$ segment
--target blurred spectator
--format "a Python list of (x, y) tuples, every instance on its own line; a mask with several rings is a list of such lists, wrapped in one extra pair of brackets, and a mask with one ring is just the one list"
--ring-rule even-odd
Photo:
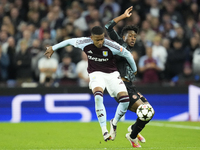
[(191, 2), (190, 9), (191, 16), (193, 16), (195, 21), (198, 21), (198, 17), (199, 15), (200, 9), (197, 3), (193, 2), (192, 4)]
[(170, 79), (175, 76), (183, 72), (183, 67), (184, 63), (186, 60), (186, 52), (184, 46), (183, 48), (183, 43), (182, 43), (183, 41), (177, 38), (176, 37), (173, 41), (173, 48), (168, 51), (167, 63), (166, 66), (167, 71), (166, 71), (168, 74), (168, 78)]
[(174, 86), (175, 85), (187, 85), (196, 83), (200, 81), (200, 79), (199, 75), (198, 75), (194, 73), (190, 62), (186, 62), (184, 63), (183, 72), (172, 78), (171, 83), (170, 85)]
[(43, 33), (48, 33), (49, 32), (51, 39), (54, 39), (56, 36), (56, 31), (54, 29), (50, 29), (49, 27), (49, 23), (48, 20), (44, 19), (41, 21), (41, 25), (39, 29), (37, 29), (36, 33), (37, 37), (41, 40), (44, 40), (44, 36), (45, 34)]
[(140, 30), (136, 40), (137, 40), (135, 44), (134, 49), (136, 49), (136, 50), (139, 55), (140, 58), (142, 56), (145, 55), (146, 51), (145, 53), (146, 49), (145, 46), (146, 40), (145, 31), (144, 30)]
[(12, 37), (13, 36), (9, 37), (7, 41), (2, 47), (3, 52), (9, 56), (9, 58), (10, 62), (8, 68), (8, 79), (16, 79), (16, 73), (15, 69), (16, 70), (15, 66), (15, 62), (16, 48), (15, 43), (16, 43), (14, 38)]
[(61, 8), (61, 6), (55, 5), (53, 5), (52, 11), (54, 15), (55, 19), (55, 20), (58, 24), (58, 26), (59, 28), (62, 23), (64, 19), (64, 14)]
[(158, 83), (159, 81), (159, 73), (162, 69), (162, 67), (161, 63), (159, 59), (153, 57), (152, 54), (152, 48), (149, 44), (146, 48), (146, 55), (145, 55), (141, 57), (140, 57), (138, 66), (138, 70), (141, 74), (142, 72), (142, 79), (143, 83)]
[(184, 25), (184, 20), (182, 14), (180, 12), (176, 11), (176, 7), (175, 9), (176, 6), (175, 5), (171, 5), (170, 1), (167, 1), (165, 8), (166, 8), (166, 12), (170, 15), (173, 22), (178, 23), (182, 25)]
[(166, 38), (163, 38), (161, 42), (161, 44), (167, 51), (168, 54), (168, 50), (172, 47), (170, 47), (171, 42), (170, 44), (170, 39)]
[(56, 36), (55, 43), (58, 43), (64, 40), (64, 36), (63, 31), (65, 29), (59, 28), (56, 30)]
[[(50, 40), (46, 40), (38, 42), (38, 39), (35, 39), (33, 43), (33, 45), (36, 45), (34, 46), (37, 50), (39, 48), (40, 50), (38, 54), (33, 57), (34, 60), (32, 60), (32, 64), (33, 62), (32, 66), (33, 68), (36, 64), (36, 68), (34, 70), (34, 80), (39, 81), (40, 75), (40, 71), (38, 67), (39, 60), (44, 57), (44, 53), (46, 49), (46, 47), (50, 46), (51, 44), (52, 46), (52, 41)], [(54, 55), (52, 55), (52, 58), (56, 59), (58, 63), (59, 61), (59, 56), (57, 52), (59, 51), (55, 52), (54, 51)]]
[(164, 13), (161, 18), (161, 22), (159, 27), (159, 31), (162, 35), (164, 37), (170, 38), (174, 38), (176, 35), (176, 33), (173, 27), (175, 27), (172, 25), (176, 23), (174, 22), (173, 22), (171, 17), (170, 14), (166, 13)]
[(83, 33), (84, 35), (83, 31), (78, 28), (75, 28), (74, 31), (74, 36), (77, 37), (83, 37)]
[(39, 81), (37, 72), (38, 70), (38, 65), (37, 67), (38, 63), (38, 56), (41, 51), (42, 51), (41, 48), (41, 43), (39, 39), (34, 39), (31, 47), (29, 47), (27, 51), (29, 51), (29, 52), (31, 55), (31, 64), (32, 76), (34, 80), (35, 81)]
[(6, 42), (8, 38), (8, 33), (5, 31), (0, 31), (0, 44), (2, 44), (6, 43)]
[(29, 10), (28, 5), (25, 5), (29, 2), (28, 1), (18, 0), (14, 0), (14, 7), (15, 7), (18, 9), (19, 13), (19, 18), (23, 19), (25, 21), (27, 18), (26, 14), (27, 15), (28, 8)]
[(27, 17), (28, 15), (28, 23), (30, 24), (34, 24), (34, 26), (38, 27), (36, 28), (40, 27), (40, 19), (39, 12), (35, 11), (29, 11)]
[(151, 0), (150, 2), (150, 6), (149, 13), (150, 13), (152, 17), (156, 17), (157, 19), (160, 15), (160, 8), (158, 0)]
[(31, 39), (36, 39), (37, 37), (36, 30), (36, 26), (33, 24), (28, 24), (26, 28), (28, 30), (31, 32)]
[(22, 40), (23, 42), (24, 40), (27, 45), (27, 49), (29, 46), (32, 46), (32, 42), (31, 33), (29, 30), (24, 30), (23, 33), (23, 37), (20, 39), (19, 40), (17, 43), (16, 50), (17, 54), (20, 50)]
[(15, 57), (16, 73), (16, 79), (18, 84), (20, 85), (24, 82), (32, 82), (32, 78), (31, 65), (31, 55), (29, 51), (27, 51), (28, 45), (27, 46), (27, 41), (24, 40), (20, 42), (19, 52), (17, 53)]
[(88, 65), (87, 56), (84, 51), (83, 53), (82, 51), (82, 60), (77, 63), (76, 71), (78, 76), (78, 85), (81, 87), (88, 87), (89, 85), (89, 78), (87, 70)]
[(4, 9), (2, 4), (0, 2), (0, 24), (2, 24), (2, 20), (4, 15)]
[(17, 27), (16, 34), (14, 36), (16, 43), (23, 37), (23, 30), (24, 32), (27, 28), (27, 23), (24, 21), (20, 22), (20, 23)]
[(55, 74), (58, 66), (58, 62), (57, 59), (53, 58), (53, 57), (49, 59), (44, 56), (43, 57), (39, 59), (38, 64), (39, 72), (40, 70), (39, 77), (39, 83), (42, 85), (49, 87), (53, 85), (56, 75)]
[(120, 12), (121, 8), (119, 4), (113, 0), (104, 0), (103, 4), (101, 6), (100, 4), (99, 10), (100, 16), (102, 21), (104, 25), (109, 21), (118, 16)]
[(166, 59), (167, 61), (167, 56), (168, 54), (166, 49), (161, 44), (161, 36), (157, 35), (154, 37), (152, 49), (152, 56), (155, 58), (159, 59), (161, 63), (162, 67), (161, 67), (163, 71), (165, 69)]
[(72, 23), (67, 23), (65, 27), (64, 26), (64, 30), (65, 34), (64, 32), (64, 37), (69, 37), (67, 36), (73, 37), (74, 35), (74, 28), (75, 28)]
[(7, 30), (8, 34), (13, 36), (15, 33), (15, 28), (12, 22), (11, 21), (11, 20), (9, 16), (4, 16), (3, 19), (3, 23), (7, 28)]
[(22, 20), (19, 16), (19, 12), (18, 8), (14, 7), (13, 7), (10, 12), (10, 18), (12, 23), (15, 28), (15, 31), (17, 27)]
[(33, 1), (29, 1), (28, 6), (29, 4), (29, 11), (36, 12), (40, 13), (39, 14), (39, 19), (44, 18), (46, 14), (46, 8), (41, 2), (40, 4), (40, 0), (31, 0)]
[(0, 1), (2, 6), (3, 6), (5, 14), (8, 14), (10, 12), (12, 5), (11, 1), (10, 3), (9, 0), (2, 0)]
[(194, 51), (193, 56), (193, 60), (192, 64), (194, 73), (198, 74), (200, 77), (200, 64), (199, 66), (200, 62), (200, 47), (199, 47)]
[(157, 17), (152, 17), (151, 20), (151, 24), (152, 30), (156, 32), (157, 34), (159, 31), (159, 24), (160, 26), (159, 18)]
[(172, 37), (172, 42), (175, 37), (176, 38), (180, 39), (182, 41), (183, 47), (186, 47), (188, 44), (189, 39), (185, 36), (185, 32), (184, 28), (183, 28), (178, 24), (177, 23), (174, 27), (174, 28), (176, 32), (176, 34), (174, 38), (173, 38)]
[(189, 59), (188, 59), (191, 63), (193, 59), (193, 54), (196, 49), (200, 46), (200, 44), (197, 37), (194, 36), (190, 38), (188, 47), (189, 53), (188, 51), (189, 55), (188, 53), (189, 57)]
[(50, 25), (49, 24), (50, 29), (55, 29), (56, 30), (58, 28), (62, 27), (62, 24), (64, 19), (64, 15), (62, 12), (62, 15), (56, 14), (58, 13), (54, 11), (60, 11), (60, 7), (56, 6), (58, 7), (54, 7), (53, 11), (50, 11), (47, 15), (47, 20), (49, 21)]
[(63, 20), (59, 18), (57, 19), (53, 12), (54, 11), (49, 11), (51, 12), (48, 12), (46, 19), (48, 20), (49, 24), (49, 28), (51, 29), (55, 29), (55, 30), (62, 27), (62, 22)]
[(0, 45), (0, 81), (6, 81), (8, 78), (8, 68), (10, 61), (9, 60), (9, 56), (5, 53), (2, 52), (2, 48)]
[[(63, 21), (62, 26), (65, 27), (68, 23), (73, 24), (74, 20), (77, 19), (76, 15), (73, 10), (73, 9), (69, 7), (70, 8), (66, 8), (65, 12), (65, 16), (66, 16), (64, 20)], [(83, 26), (86, 26), (86, 24), (83, 24)]]
[(186, 18), (185, 33), (186, 38), (189, 39), (191, 38), (195, 31), (196, 33), (197, 30), (195, 25), (195, 21), (193, 17), (191, 16), (190, 16)]
[(78, 48), (76, 48), (72, 46), (68, 46), (63, 49), (61, 49), (60, 55), (60, 59), (62, 56), (69, 55), (71, 58), (73, 63), (77, 64), (81, 59), (81, 50)]
[(93, 8), (94, 9), (90, 9), (88, 14), (84, 16), (82, 16), (74, 21), (74, 26), (75, 26), (82, 30), (83, 31), (87, 31), (88, 29), (88, 25), (90, 22), (99, 21), (100, 19), (99, 11), (97, 9)]
[(62, 84), (68, 84), (66, 85), (73, 84), (77, 84), (77, 80), (76, 65), (77, 64), (73, 63), (71, 57), (68, 55), (64, 55), (62, 59), (62, 62), (60, 63), (56, 72), (56, 76), (58, 80), (59, 78), (59, 83)]
[(152, 42), (156, 34), (156, 32), (152, 30), (150, 23), (146, 20), (145, 19), (142, 23), (142, 27), (141, 30), (145, 31), (146, 37), (145, 36), (146, 41), (151, 41)]
[(200, 14), (199, 12), (197, 23), (196, 21), (196, 26), (198, 30), (199, 33), (200, 29)]

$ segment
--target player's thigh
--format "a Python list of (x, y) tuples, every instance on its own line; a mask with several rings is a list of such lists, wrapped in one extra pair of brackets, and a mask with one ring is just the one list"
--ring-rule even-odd
[(104, 77), (105, 75), (100, 72), (92, 72), (94, 73), (90, 73), (89, 76), (90, 80), (89, 84), (89, 88), (93, 91), (93, 90), (98, 88), (99, 87), (104, 91), (106, 85), (105, 84), (105, 78)]
[(136, 89), (136, 87), (131, 86), (133, 85), (127, 84), (126, 85), (128, 92), (130, 100), (129, 109), (130, 110), (134, 112), (136, 112), (137, 109), (141, 104), (148, 103), (147, 99)]
[(115, 72), (111, 74), (109, 78), (107, 78), (106, 85), (107, 90), (111, 97), (117, 97), (119, 93), (122, 93), (123, 95), (127, 95), (127, 90), (125, 85), (120, 76), (118, 72)]

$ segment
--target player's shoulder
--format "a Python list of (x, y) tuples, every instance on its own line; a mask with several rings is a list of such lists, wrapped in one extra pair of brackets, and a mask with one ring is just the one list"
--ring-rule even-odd
[(121, 52), (122, 46), (116, 42), (109, 39), (105, 38), (105, 43), (104, 41), (105, 45), (106, 46), (107, 46), (117, 50), (120, 50)]
[(92, 43), (92, 39), (89, 37), (79, 37), (81, 38), (77, 38), (77, 44), (87, 44)]

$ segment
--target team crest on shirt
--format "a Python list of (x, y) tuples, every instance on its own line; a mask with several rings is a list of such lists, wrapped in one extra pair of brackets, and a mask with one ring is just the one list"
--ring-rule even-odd
[(103, 51), (103, 56), (106, 56), (104, 57), (108, 56), (108, 51)]

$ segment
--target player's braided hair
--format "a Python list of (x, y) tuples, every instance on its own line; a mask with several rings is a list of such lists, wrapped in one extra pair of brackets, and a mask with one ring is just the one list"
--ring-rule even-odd
[(125, 36), (123, 35), (127, 34), (127, 32), (131, 30), (135, 31), (136, 35), (138, 33), (139, 29), (139, 27), (134, 25), (129, 25), (124, 27), (123, 28), (121, 34), (121, 36)]

